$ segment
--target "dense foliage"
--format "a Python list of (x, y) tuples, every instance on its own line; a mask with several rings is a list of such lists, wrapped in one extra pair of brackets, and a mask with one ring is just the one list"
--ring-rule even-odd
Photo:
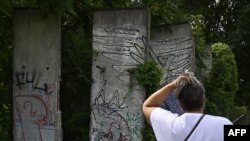
[(10, 25), (11, 20), (10, 18), (2, 13), (0, 13), (0, 64), (0, 134), (1, 140), (6, 141), (11, 140), (12, 129), (11, 104), (11, 78), (12, 74), (11, 59), (11, 33), (10, 35), (11, 27), (11, 23)]
[(221, 43), (217, 43), (212, 45), (212, 67), (208, 76), (207, 75), (206, 84), (206, 92), (208, 100), (207, 105), (206, 112), (211, 114), (225, 116), (231, 119), (232, 121), (243, 113), (247, 110), (243, 107), (237, 107), (235, 104), (235, 96), (237, 96), (238, 86), (238, 74), (236, 64), (234, 57), (234, 56), (228, 45)]
[[(204, 49), (205, 45), (218, 42), (225, 42), (212, 45), (213, 59), (212, 70), (208, 76), (206, 85), (207, 89), (208, 103), (206, 110), (207, 113), (218, 114), (234, 119), (243, 112), (246, 108), (237, 106), (248, 106), (250, 97), (250, 73), (249, 57), (250, 49), (250, 3), (246, 0), (199, 0), (118, 0), (19, 0), (1, 0), (0, 3), (0, 136), (2, 141), (10, 141), (12, 136), (11, 93), (12, 67), (11, 56), (12, 48), (11, 44), (12, 34), (11, 28), (12, 22), (11, 18), (14, 8), (19, 7), (29, 7), (41, 9), (45, 15), (49, 12), (55, 12), (62, 15), (62, 79), (60, 92), (62, 116), (62, 122), (64, 134), (64, 140), (80, 141), (89, 139), (90, 103), (91, 68), (92, 54), (92, 26), (93, 12), (95, 8), (115, 8), (148, 7), (151, 12), (151, 25), (154, 26), (177, 23), (188, 21), (192, 24), (194, 39), (196, 47), (196, 64), (198, 67), (197, 74), (202, 73), (206, 68), (202, 60), (206, 55)], [(145, 139), (154, 140), (152, 132), (148, 127), (145, 133)], [(151, 83), (148, 89), (153, 90), (156, 85)]]
[(143, 64), (141, 64), (131, 70), (131, 77), (135, 79), (141, 85), (145, 88), (147, 96), (148, 96), (159, 88), (161, 79), (162, 79), (163, 74), (163, 70), (156, 62), (152, 61), (148, 61)]
[[(141, 85), (145, 88), (146, 93), (146, 97), (147, 97), (159, 88), (162, 77), (164, 72), (161, 66), (155, 62), (153, 61), (148, 61), (143, 64), (141, 64), (134, 68), (130, 70), (131, 76), (133, 78)], [(148, 123), (145, 123), (145, 127), (143, 133), (144, 140), (151, 141), (156, 141), (156, 140), (155, 136), (151, 127)]]

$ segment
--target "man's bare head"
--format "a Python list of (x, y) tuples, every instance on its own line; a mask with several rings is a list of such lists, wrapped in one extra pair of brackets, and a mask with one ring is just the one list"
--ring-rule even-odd
[(194, 73), (187, 71), (186, 71), (178, 77), (175, 81), (176, 89), (176, 93), (181, 106), (182, 107), (184, 111), (192, 111), (203, 110), (203, 108), (205, 104), (205, 89), (203, 85), (194, 75)]

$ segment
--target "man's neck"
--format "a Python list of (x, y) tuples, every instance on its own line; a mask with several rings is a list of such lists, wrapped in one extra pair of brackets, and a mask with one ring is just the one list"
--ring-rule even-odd
[(184, 111), (187, 113), (199, 113), (203, 114), (203, 110), (201, 109), (196, 109), (197, 110)]

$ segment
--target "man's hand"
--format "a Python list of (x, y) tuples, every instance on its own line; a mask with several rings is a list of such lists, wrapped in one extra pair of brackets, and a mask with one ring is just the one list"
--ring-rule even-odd
[(173, 80), (172, 82), (166, 85), (157, 91), (155, 92), (150, 96), (146, 100), (143, 104), (143, 112), (145, 117), (149, 124), (150, 124), (150, 118), (152, 111), (156, 108), (161, 107), (161, 106), (164, 101), (175, 88), (175, 83)]

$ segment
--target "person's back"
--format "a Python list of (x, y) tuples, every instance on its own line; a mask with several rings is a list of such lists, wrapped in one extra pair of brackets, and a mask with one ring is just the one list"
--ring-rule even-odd
[[(203, 111), (206, 101), (205, 94), (205, 90), (202, 84), (190, 73), (186, 72), (186, 75), (178, 77), (176, 80), (170, 83), (154, 93), (144, 102), (143, 107), (143, 111), (146, 118), (149, 123), (152, 127), (158, 141), (183, 141), (186, 139), (192, 141), (224, 141), (224, 125), (229, 125), (233, 123), (226, 118), (217, 116), (208, 115), (204, 115)], [(180, 115), (173, 113), (170, 111), (161, 108), (161, 105), (166, 97), (174, 90), (177, 90), (177, 96), (181, 107), (183, 108), (184, 114)]]
[[(190, 140), (197, 141), (224, 141), (224, 125), (226, 125), (233, 124), (229, 120), (223, 117), (214, 116), (210, 115), (205, 115), (204, 117), (197, 127), (194, 131), (192, 135), (191, 137), (190, 135)], [(195, 124), (190, 124), (190, 126), (194, 125)], [(188, 132), (190, 132), (186, 130), (188, 129), (184, 129)]]
[[(151, 124), (153, 128), (156, 135), (158, 141), (170, 141), (184, 141), (184, 140), (188, 135), (196, 123), (202, 115), (203, 114), (197, 113), (184, 113), (183, 115), (179, 116), (163, 109), (159, 108), (160, 109), (157, 108), (152, 112), (151, 117)], [(223, 117), (214, 116), (210, 115), (205, 115), (188, 140), (193, 141), (223, 141), (223, 129), (224, 125), (231, 124), (232, 124), (229, 120)]]

